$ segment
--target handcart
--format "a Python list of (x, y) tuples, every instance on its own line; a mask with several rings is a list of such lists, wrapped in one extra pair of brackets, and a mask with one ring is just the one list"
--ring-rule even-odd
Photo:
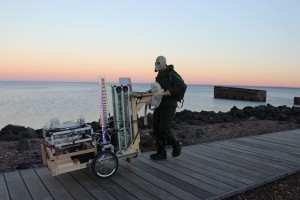
[(137, 157), (140, 153), (139, 143), (140, 137), (138, 130), (138, 113), (145, 104), (155, 93), (149, 93), (131, 92), (131, 85), (126, 85), (112, 86), (112, 90), (114, 117), (107, 117), (107, 109), (104, 102), (107, 101), (106, 87), (102, 78), (102, 88), (100, 93), (100, 97), (102, 104), (99, 123), (102, 130), (94, 130), (93, 127), (87, 124), (82, 120), (67, 124), (61, 124), (52, 120), (49, 127), (43, 127), (44, 143), (41, 145), (43, 164), (48, 166), (52, 176), (85, 168), (91, 166), (94, 174), (101, 178), (107, 178), (115, 174), (118, 168), (118, 159), (124, 159), (131, 163), (132, 159)]

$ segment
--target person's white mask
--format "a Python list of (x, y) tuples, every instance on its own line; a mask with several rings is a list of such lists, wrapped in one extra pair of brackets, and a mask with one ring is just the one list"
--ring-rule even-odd
[(156, 58), (155, 67), (155, 72), (163, 70), (165, 70), (167, 66), (166, 62), (166, 58), (163, 56), (159, 56)]

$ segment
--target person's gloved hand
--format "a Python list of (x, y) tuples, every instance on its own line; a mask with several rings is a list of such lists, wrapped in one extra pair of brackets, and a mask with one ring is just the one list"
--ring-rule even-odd
[(171, 96), (171, 94), (169, 90), (167, 90), (164, 92), (164, 96)]

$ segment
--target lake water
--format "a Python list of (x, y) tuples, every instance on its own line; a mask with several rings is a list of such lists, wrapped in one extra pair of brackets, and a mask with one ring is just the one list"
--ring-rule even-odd
[[(98, 121), (99, 117), (99, 100), (98, 83), (50, 82), (32, 82), (0, 81), (0, 129), (9, 124), (20, 125), (37, 129), (42, 128), (45, 124), (49, 122), (50, 118), (58, 118), (61, 122), (73, 120), (84, 117), (86, 122)], [(290, 107), (294, 106), (293, 101), (295, 96), (300, 96), (300, 88), (266, 87), (251, 87), (241, 86), (244, 88), (258, 89), (267, 91), (267, 98), (266, 102), (254, 102), (233, 100), (217, 99), (213, 98), (214, 88), (212, 85), (188, 85), (183, 108), (178, 108), (177, 112), (186, 109), (193, 111), (217, 111), (227, 112), (234, 106), (241, 108), (248, 106), (256, 106), (270, 104), (274, 106), (286, 105)], [(150, 90), (150, 84), (135, 83), (131, 85), (134, 92), (144, 92)], [(110, 114), (112, 114), (111, 96), (111, 84), (107, 83), (107, 89)]]

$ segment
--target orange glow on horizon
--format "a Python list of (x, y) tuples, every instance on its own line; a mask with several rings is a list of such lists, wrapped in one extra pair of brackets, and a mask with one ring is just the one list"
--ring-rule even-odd
[[(0, 62), (1, 73), (0, 80), (14, 80), (37, 81), (90, 82), (96, 82), (99, 75), (103, 75), (108, 82), (118, 82), (119, 77), (130, 77), (133, 83), (149, 83), (154, 82), (156, 75), (154, 71), (154, 64), (153, 59), (147, 57), (147, 60), (130, 58), (122, 57), (115, 59), (111, 56), (99, 58), (85, 56), (75, 57), (67, 54), (66, 57), (62, 56), (38, 55), (35, 57), (31, 54), (18, 54), (14, 60), (9, 56), (4, 57)], [(300, 82), (298, 77), (299, 69), (292, 72), (285, 70), (270, 70), (266, 67), (265, 69), (258, 66), (248, 64), (244, 65), (239, 63), (231, 63), (226, 65), (215, 62), (203, 61), (199, 63), (195, 60), (187, 67), (184, 62), (175, 60), (175, 70), (179, 72), (187, 84), (223, 85), (267, 86), (300, 87)], [(244, 67), (240, 68), (240, 64)]]

